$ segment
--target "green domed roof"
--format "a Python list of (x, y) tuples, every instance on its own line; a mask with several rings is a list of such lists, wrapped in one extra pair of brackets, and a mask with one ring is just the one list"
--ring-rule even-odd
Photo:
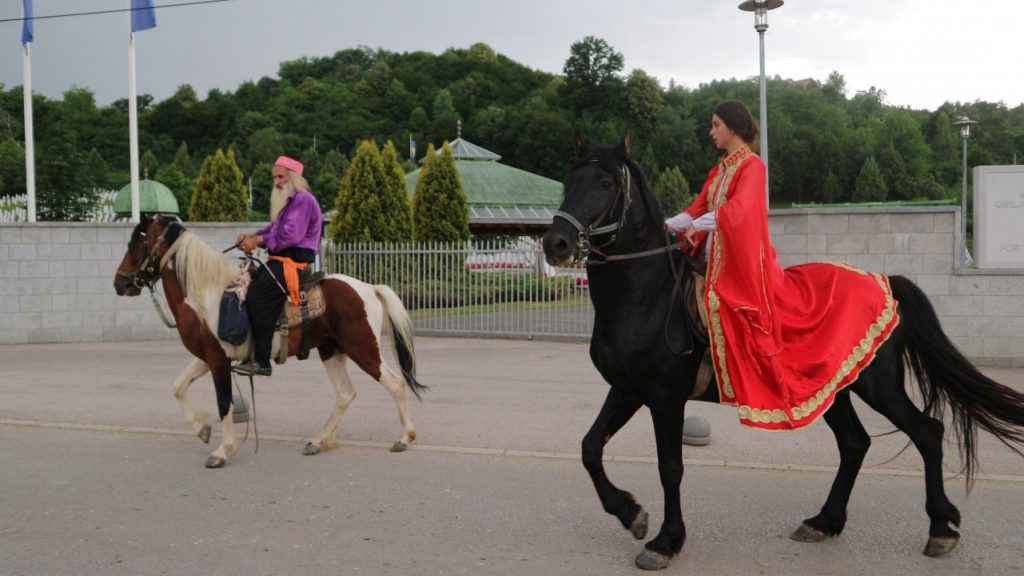
[[(161, 183), (150, 179), (146, 179), (139, 182), (139, 212), (150, 214), (179, 214), (179, 208), (176, 198), (170, 189)], [(119, 215), (130, 215), (132, 211), (131, 200), (131, 187), (130, 183), (120, 189), (115, 199), (113, 207), (115, 213)]]

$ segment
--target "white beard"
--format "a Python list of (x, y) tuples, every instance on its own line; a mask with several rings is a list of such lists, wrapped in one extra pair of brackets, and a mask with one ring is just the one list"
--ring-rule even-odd
[(275, 186), (272, 190), (270, 202), (270, 217), (271, 221), (276, 220), (277, 216), (285, 205), (288, 199), (294, 190), (294, 188), (291, 182), (286, 182), (283, 187), (279, 188)]

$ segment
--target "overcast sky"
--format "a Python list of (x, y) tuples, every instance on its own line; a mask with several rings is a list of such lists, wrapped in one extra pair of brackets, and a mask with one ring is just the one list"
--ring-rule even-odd
[[(759, 73), (758, 44), (752, 14), (738, 11), (739, 0), (232, 0), (220, 3), (170, 7), (189, 0), (157, 0), (157, 28), (137, 34), (137, 90), (164, 100), (181, 84), (190, 83), (203, 99), (211, 88), (234, 91), (241, 82), (276, 75), (279, 62), (305, 57), (329, 56), (342, 49), (363, 45), (399, 52), (421, 50), (437, 53), (483, 41), (515, 61), (546, 72), (560, 73), (572, 43), (590, 35), (600, 37), (624, 55), (626, 72), (639, 67), (666, 85), (670, 79), (689, 88), (717, 79), (754, 77)], [(793, 79), (825, 79), (833, 69), (845, 75), (850, 95), (873, 86), (886, 90), (889, 104), (933, 110), (946, 101), (1004, 101), (1010, 108), (1024, 103), (1024, 77), (1020, 63), (1024, 54), (1024, 2), (1017, 0), (786, 0), (785, 5), (770, 13), (766, 43), (767, 73)], [(55, 99), (73, 85), (93, 89), (101, 106), (128, 95), (127, 13), (36, 20), (31, 54), (33, 91)], [(0, 22), (0, 82), (8, 87), (22, 84), (21, 22)], [(33, 0), (35, 16), (125, 8), (130, 0)], [(0, 0), (0, 19), (21, 18), (21, 0)]]

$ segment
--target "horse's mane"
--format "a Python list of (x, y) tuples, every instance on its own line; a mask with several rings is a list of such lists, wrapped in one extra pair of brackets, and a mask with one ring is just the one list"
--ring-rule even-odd
[(175, 256), (175, 271), (177, 279), (186, 297), (201, 319), (210, 325), (208, 312), (216, 306), (225, 287), (238, 276), (238, 270), (226, 261), (222, 254), (208, 245), (192, 232), (184, 231), (164, 256), (165, 261)]
[[(570, 169), (570, 174), (586, 164), (593, 162), (598, 163), (604, 171), (615, 175), (617, 184), (620, 177), (619, 165), (614, 153), (614, 149), (610, 147), (595, 147), (590, 148), (574, 161)], [(655, 211), (655, 216), (660, 220), (663, 216), (661, 207), (647, 181), (644, 173), (640, 166), (630, 158), (626, 158), (625, 163), (642, 196), (652, 200), (649, 209)]]

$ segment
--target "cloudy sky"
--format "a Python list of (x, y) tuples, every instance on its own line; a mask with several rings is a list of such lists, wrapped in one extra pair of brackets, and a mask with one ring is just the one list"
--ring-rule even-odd
[[(589, 35), (602, 38), (624, 55), (627, 71), (640, 67), (666, 85), (670, 79), (691, 89), (715, 79), (752, 77), (758, 74), (758, 41), (751, 14), (738, 11), (739, 0), (268, 0), (231, 0), (218, 3), (173, 7), (188, 0), (156, 0), (158, 28), (137, 34), (138, 90), (164, 100), (181, 84), (190, 83), (202, 98), (212, 88), (233, 91), (242, 82), (276, 74), (280, 62), (306, 56), (329, 56), (339, 50), (362, 45), (399, 52), (421, 50), (438, 53), (449, 47), (464, 48), (483, 41), (504, 55), (533, 68), (560, 74), (572, 43)], [(1020, 29), (1024, 22), (1024, 2), (1007, 0), (790, 0), (770, 14), (766, 39), (767, 73), (793, 79), (824, 79), (833, 69), (845, 75), (850, 95), (873, 86), (886, 90), (890, 104), (933, 110), (946, 101), (1002, 101), (1012, 107), (1024, 103), (1024, 83), (1019, 64), (1024, 47)], [(33, 90), (55, 99), (73, 85), (94, 90), (101, 105), (127, 96), (127, 13), (36, 20), (31, 54)], [(0, 82), (8, 87), (22, 84), (21, 22), (0, 22)], [(33, 0), (36, 17), (125, 8), (130, 0)], [(0, 0), (0, 20), (21, 18), (21, 0)]]

